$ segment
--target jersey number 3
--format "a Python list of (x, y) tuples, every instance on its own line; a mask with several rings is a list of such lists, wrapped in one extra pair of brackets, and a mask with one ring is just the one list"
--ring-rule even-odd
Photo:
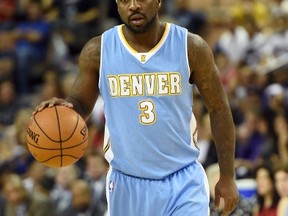
[(142, 111), (140, 115), (139, 116), (139, 120), (141, 124), (148, 125), (154, 124), (156, 121), (155, 104), (150, 100), (143, 100), (139, 102), (138, 105), (139, 110), (141, 110)]

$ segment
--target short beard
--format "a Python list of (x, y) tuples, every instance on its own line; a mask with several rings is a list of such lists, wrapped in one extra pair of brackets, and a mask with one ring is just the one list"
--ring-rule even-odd
[(152, 18), (145, 26), (137, 28), (136, 26), (136, 28), (123, 21), (123, 18), (122, 21), (125, 25), (131, 32), (135, 34), (139, 34), (146, 33), (155, 23), (157, 16), (157, 14), (155, 14)]

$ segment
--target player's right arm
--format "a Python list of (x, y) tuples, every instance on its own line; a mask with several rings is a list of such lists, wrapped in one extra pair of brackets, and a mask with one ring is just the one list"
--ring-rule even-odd
[(42, 110), (46, 107), (51, 107), (57, 105), (61, 105), (66, 106), (72, 108), (78, 112), (85, 120), (90, 116), (99, 93), (98, 85), (99, 75), (100, 62), (101, 46), (101, 36), (92, 39), (84, 46), (80, 54), (79, 61), (79, 73), (74, 83), (71, 91), (67, 98), (64, 99), (55, 97), (41, 103), (37, 106), (33, 114)]

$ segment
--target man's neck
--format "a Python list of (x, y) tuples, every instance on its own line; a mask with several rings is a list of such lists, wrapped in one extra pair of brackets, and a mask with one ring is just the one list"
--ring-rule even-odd
[(153, 48), (155, 47), (162, 37), (164, 33), (165, 29), (165, 23), (155, 22), (155, 25), (150, 28), (147, 32), (139, 34), (132, 33), (124, 24), (123, 29), (123, 33), (125, 38), (129, 44), (132, 48), (139, 52), (147, 52)]

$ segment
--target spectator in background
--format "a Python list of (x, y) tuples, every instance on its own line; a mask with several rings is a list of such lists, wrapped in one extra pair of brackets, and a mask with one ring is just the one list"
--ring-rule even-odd
[(18, 23), (15, 28), (13, 35), (16, 42), (16, 50), (15, 50), (17, 65), (15, 77), (18, 90), (19, 93), (23, 95), (33, 92), (33, 79), (42, 76), (38, 74), (40, 69), (35, 66), (41, 67), (41, 66), (46, 60), (50, 39), (51, 28), (50, 24), (43, 20), (43, 14), (41, 2), (34, 0), (30, 0), (28, 5), (26, 9), (26, 20)]
[(13, 124), (16, 114), (20, 109), (27, 106), (27, 105), (18, 98), (16, 93), (15, 86), (11, 80), (4, 80), (0, 81), (0, 129), (5, 127), (10, 126)]
[(41, 179), (45, 177), (45, 173), (47, 169), (47, 167), (35, 160), (32, 163), (29, 167), (27, 174), (23, 180), (23, 183), (27, 191), (32, 192), (34, 191), (37, 184)]
[(0, 215), (3, 216), (4, 216), (5, 207), (6, 205), (3, 193), (3, 182), (4, 184), (3, 179), (4, 176), (2, 172), (0, 172)]
[(49, 65), (48, 65), (43, 68), (42, 73), (41, 81), (35, 85), (37, 91), (31, 98), (31, 105), (37, 104), (40, 102), (38, 101), (46, 100), (51, 97), (63, 96), (62, 81), (61, 79), (62, 71), (55, 66)]
[[(287, 15), (282, 13), (278, 13), (271, 18), (270, 31), (273, 33), (270, 33), (268, 38), (267, 40), (261, 49), (262, 55), (262, 63), (268, 67), (271, 62), (273, 60), (279, 61), (278, 64), (287, 64), (288, 55), (287, 57), (288, 49), (288, 36), (287, 23), (288, 19)], [(284, 57), (283, 61), (281, 58)], [(273, 66), (272, 68), (276, 66), (271, 65)]]
[[(37, 180), (35, 183), (34, 190), (39, 193), (46, 197), (53, 203), (53, 206), (57, 204), (58, 203), (53, 202), (51, 195), (51, 193), (53, 189), (55, 184), (55, 180), (54, 180), (53, 176), (51, 176), (47, 174), (45, 174), (45, 175), (38, 179)], [(55, 215), (51, 215), (51, 216), (55, 216), (56, 214)]]
[(280, 2), (281, 11), (282, 11), (287, 14), (288, 14), (288, 1), (286, 0), (282, 0), (281, 4)]
[(54, 208), (56, 212), (56, 216), (57, 215), (61, 216), (64, 210), (68, 207), (70, 202), (71, 202), (71, 192), (70, 187), (72, 182), (78, 178), (78, 173), (77, 169), (75, 165), (69, 165), (71, 166), (62, 167), (57, 169), (56, 172), (55, 179), (55, 183), (54, 187), (51, 192), (51, 197), (55, 205)]
[(52, 96), (63, 96), (62, 90), (61, 75), (61, 71), (55, 66), (47, 66), (44, 70), (42, 78), (41, 92), (42, 98), (41, 97), (42, 101), (44, 99), (45, 100), (51, 97)]
[(276, 189), (278, 193), (281, 198), (284, 197), (288, 197), (288, 165), (287, 161), (286, 163), (281, 162), (283, 163), (278, 164), (280, 163), (277, 164), (274, 172), (275, 184)]
[(2, 216), (3, 215), (4, 216), (4, 213), (6, 204), (3, 195), (2, 197), (2, 193), (0, 193), (0, 215)]
[[(119, 15), (117, 8), (117, 4), (115, 4), (115, 0), (107, 0), (106, 2), (105, 0), (105, 5), (108, 9), (107, 10), (107, 17), (113, 20), (111, 24), (114, 25), (120, 24), (122, 22)], [(107, 29), (106, 27), (105, 29)], [(115, 24), (112, 24), (113, 23)]]
[(63, 78), (61, 79), (61, 83), (63, 95), (65, 98), (68, 95), (73, 84), (77, 74), (72, 72), (67, 72), (69, 73), (64, 74)]
[(264, 26), (269, 22), (270, 17), (270, 13), (267, 3), (266, 5), (263, 1), (255, 0), (237, 0), (232, 6), (230, 10), (231, 10), (231, 14), (234, 16), (238, 23), (242, 25), (245, 24), (245, 17), (247, 16), (251, 16), (255, 19), (257, 26), (263, 27)]
[(0, 3), (0, 29), (3, 24), (7, 24), (10, 23), (13, 18), (16, 8), (16, 1), (14, 0), (1, 0)]
[(288, 115), (288, 111), (287, 106), (285, 103), (285, 90), (283, 86), (281, 84), (277, 83), (273, 83), (269, 85), (265, 88), (265, 89), (263, 97), (265, 102), (264, 103), (263, 109), (264, 111), (264, 115), (267, 120), (271, 137), (276, 141), (277, 141), (277, 136), (274, 125), (275, 125), (275, 120), (278, 115), (283, 115), (287, 120)]
[(245, 55), (243, 59), (245, 63), (246, 64), (250, 67), (254, 69), (256, 69), (261, 61), (262, 57), (262, 53), (261, 50), (265, 43), (268, 37), (267, 33), (264, 31), (268, 31), (264, 28), (260, 28), (257, 24), (255, 19), (251, 14), (245, 16), (245, 21), (242, 25), (245, 29), (247, 32), (249, 36), (249, 44), (246, 51)]
[(288, 214), (288, 163), (279, 163), (274, 172), (275, 182), (275, 186), (278, 193), (280, 197), (280, 200), (277, 209), (277, 216), (287, 216)]
[(205, 38), (207, 31), (206, 33), (206, 29), (208, 22), (205, 14), (201, 11), (193, 11), (189, 8), (188, 3), (189, 5), (189, 0), (174, 0), (176, 8), (173, 13), (172, 16), (175, 20), (177, 24), (188, 29), (188, 31), (193, 32), (191, 33), (197, 34)]
[(280, 114), (275, 119), (274, 124), (274, 128), (277, 140), (277, 150), (279, 158), (278, 160), (284, 162), (288, 162), (288, 124), (287, 120), (284, 116)]
[(98, 152), (94, 152), (96, 153), (90, 153), (90, 154), (86, 156), (86, 171), (84, 174), (84, 178), (88, 183), (91, 189), (92, 195), (96, 206), (102, 214), (107, 210), (106, 189), (106, 174), (108, 169), (108, 165), (107, 162), (102, 154)]
[(4, 79), (12, 79), (13, 77), (14, 71), (15, 59), (13, 53), (14, 46), (14, 42), (11, 31), (12, 30), (14, 26), (14, 22), (13, 18), (16, 10), (16, 1), (14, 0), (1, 0), (0, 3), (0, 83)]
[(23, 108), (18, 111), (15, 116), (15, 119), (12, 125), (7, 128), (4, 133), (2, 140), (1, 152), (0, 157), (0, 171), (7, 171), (14, 172), (22, 176), (26, 174), (31, 163), (35, 160), (29, 152), (27, 148), (26, 141), (26, 127), (31, 116), (32, 110), (28, 108)]
[[(4, 80), (12, 80), (13, 78), (15, 66), (15, 59), (10, 55), (6, 53), (2, 53), (1, 55), (0, 53), (0, 82)], [(0, 37), (1, 42), (6, 40), (2, 40)], [(1, 54), (1, 50), (0, 52)]]
[(235, 18), (230, 13), (229, 15), (228, 13), (226, 22), (227, 28), (220, 36), (215, 46), (215, 50), (218, 52), (222, 52), (229, 60), (233, 65), (237, 65), (243, 61), (244, 59), (250, 43), (250, 39), (249, 35), (247, 31), (243, 26), (239, 25)]
[(256, 168), (255, 171), (255, 176), (257, 187), (257, 205), (256, 205), (254, 210), (256, 216), (276, 216), (278, 203), (279, 203), (279, 196), (275, 187), (274, 173), (271, 164), (262, 164)]
[(261, 114), (256, 110), (249, 110), (244, 112), (244, 119), (242, 123), (237, 127), (236, 138), (236, 158), (235, 163), (236, 171), (238, 178), (250, 177), (255, 167), (262, 163), (263, 154), (265, 150), (264, 149), (269, 140), (266, 133), (262, 132), (259, 127), (263, 120)]
[(101, 13), (100, 12), (100, 0), (79, 0), (75, 1), (67, 0), (54, 0), (54, 9), (57, 16), (57, 20), (55, 20), (55, 27), (59, 32), (62, 36), (69, 49), (69, 52), (72, 58), (78, 56), (79, 53), (83, 45), (91, 38), (99, 34), (102, 30), (101, 23), (99, 22)]
[(230, 98), (230, 103), (232, 107), (232, 110), (235, 124), (238, 126), (244, 121), (244, 114), (246, 111), (253, 110), (257, 111), (261, 115), (263, 107), (262, 106), (262, 94), (264, 86), (266, 86), (267, 80), (266, 76), (258, 76), (249, 66), (245, 64), (237, 65), (237, 85), (232, 93), (233, 93)]
[(41, 194), (35, 192), (29, 193), (25, 188), (21, 179), (18, 175), (14, 174), (9, 174), (4, 177), (3, 189), (5, 198), (7, 203), (4, 215), (11, 216), (25, 215), (34, 216), (54, 216), (54, 208), (51, 201), (46, 197)]
[(62, 216), (77, 216), (81, 215), (94, 216), (103, 216), (105, 212), (103, 212), (101, 208), (99, 208), (98, 202), (99, 201), (94, 199), (93, 194), (93, 190), (91, 189), (86, 181), (77, 179), (79, 180), (77, 180), (73, 181), (71, 185), (72, 199), (70, 205), (65, 209), (61, 215)]
[(287, 216), (288, 214), (288, 197), (284, 197), (286, 198), (282, 198), (279, 203), (277, 212), (277, 216)]

